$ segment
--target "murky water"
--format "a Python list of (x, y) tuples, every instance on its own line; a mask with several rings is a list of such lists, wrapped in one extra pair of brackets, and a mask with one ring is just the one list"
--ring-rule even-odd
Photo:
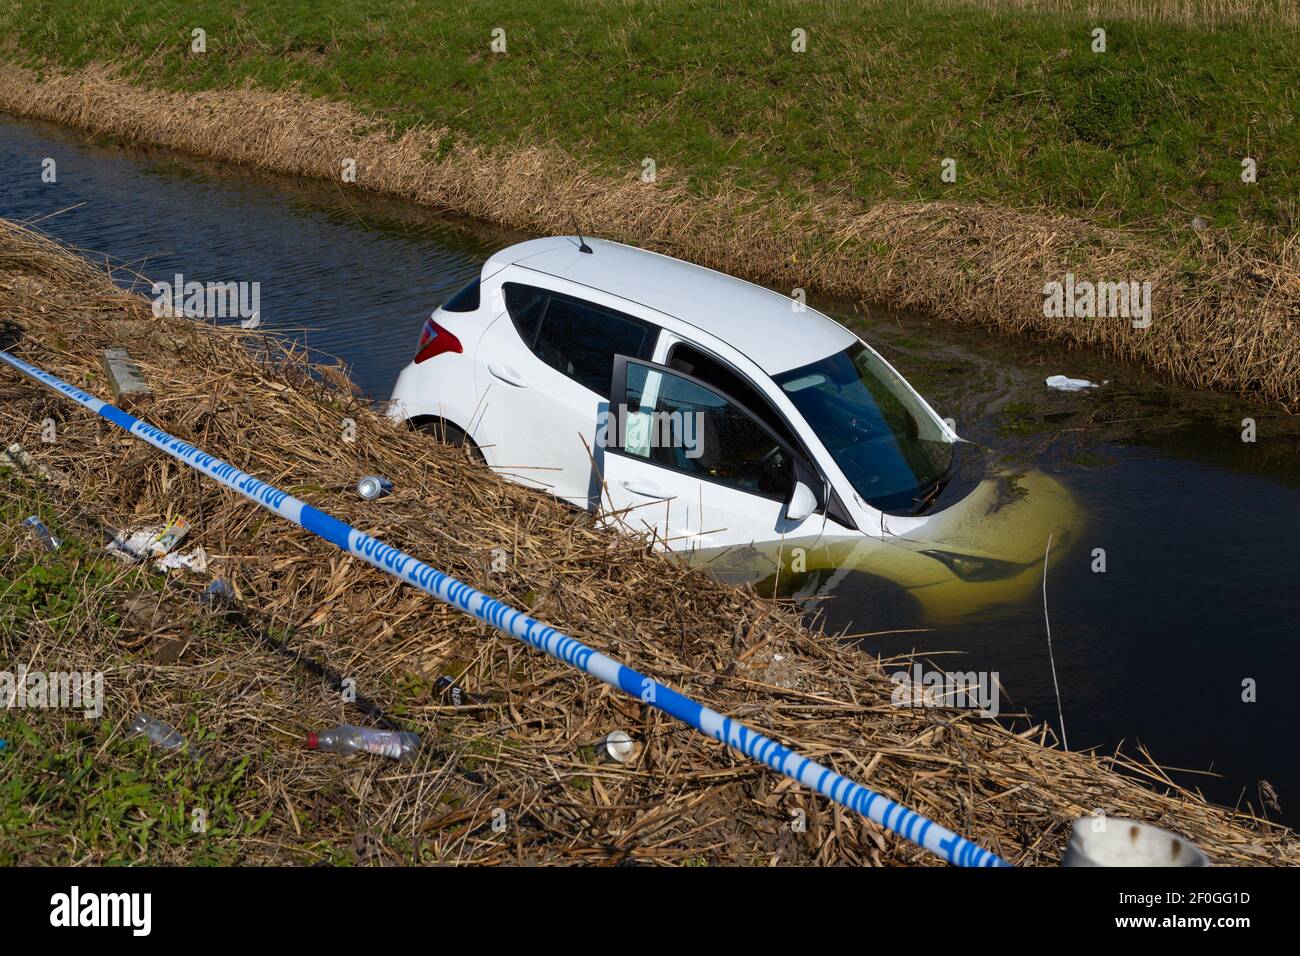
[[(846, 315), (961, 431), (1013, 470), (1042, 471), (1069, 488), (1084, 516), (1078, 535), (1048, 575), (1047, 601), (1065, 729), (1072, 749), (1144, 745), (1162, 764), (1220, 775), (1182, 774), (1178, 779), (1222, 802), (1261, 804), (1260, 780), (1275, 790), (1283, 811), (1267, 808), (1269, 816), (1300, 824), (1300, 772), (1296, 758), (1296, 721), (1289, 705), (1300, 610), (1300, 423), (1250, 402), (1171, 389), (1142, 372), (1053, 347), (1001, 339), (908, 315)], [(411, 354), (427, 312), (473, 275), (490, 251), (519, 238), (331, 186), (235, 170), (159, 152), (123, 148), (60, 129), (0, 117), (0, 217), (40, 221), (39, 228), (113, 265), (122, 284), (148, 280), (259, 281), (263, 326), (301, 336), (314, 349), (342, 358), (365, 393), (382, 400)], [(1059, 725), (1039, 589), (1013, 603), (938, 623), (895, 587), (871, 576), (843, 574), (815, 602), (830, 629), (872, 634), (860, 643), (883, 656), (920, 651), (939, 669), (998, 672), (1003, 715), (1022, 709)], [(1058, 372), (1109, 383), (1094, 394), (1052, 394), (1042, 379)], [(1257, 442), (1241, 441), (1243, 417), (1257, 421)], [(43, 159), (55, 159), (57, 183), (41, 182)], [(1106, 573), (1093, 571), (1097, 547), (1105, 550)], [(1256, 702), (1243, 701), (1243, 682), (1254, 682)], [(807, 594), (826, 584), (824, 578), (799, 582)]]

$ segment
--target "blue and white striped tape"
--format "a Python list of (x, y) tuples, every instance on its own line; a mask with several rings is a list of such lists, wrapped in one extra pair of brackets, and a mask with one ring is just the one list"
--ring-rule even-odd
[(89, 394), (1, 350), (0, 360), (234, 491), (381, 570), (408, 583), (555, 658), (573, 666), (699, 730), (956, 865), (980, 867), (1007, 866), (999, 857), (919, 814), (783, 746), (748, 727), (694, 701), (607, 656), (391, 546)]

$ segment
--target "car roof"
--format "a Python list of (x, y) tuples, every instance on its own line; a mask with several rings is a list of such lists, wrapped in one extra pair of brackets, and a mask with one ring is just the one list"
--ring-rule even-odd
[(798, 368), (848, 348), (856, 339), (846, 328), (810, 308), (798, 313), (792, 307), (793, 300), (762, 287), (698, 265), (623, 244), (597, 239), (585, 239), (593, 253), (580, 253), (576, 236), (528, 240), (494, 254), (483, 272), (485, 276), (509, 264), (584, 285), (664, 313), (712, 335), (742, 352), (771, 376)]

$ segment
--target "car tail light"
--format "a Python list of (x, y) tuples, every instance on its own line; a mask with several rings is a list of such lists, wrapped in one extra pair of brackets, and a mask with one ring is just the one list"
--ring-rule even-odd
[(450, 332), (436, 323), (433, 319), (429, 318), (425, 322), (423, 326), (416, 355), (414, 359), (414, 363), (421, 363), (437, 355), (448, 352), (464, 353), (460, 340)]

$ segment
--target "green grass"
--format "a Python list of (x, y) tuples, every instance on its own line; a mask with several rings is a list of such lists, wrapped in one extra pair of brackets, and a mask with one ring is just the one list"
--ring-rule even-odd
[[(264, 827), (267, 817), (248, 819), (236, 806), (245, 794), (247, 759), (216, 767), (154, 750), (143, 738), (127, 739), (107, 720), (87, 717), (84, 711), (17, 709), (0, 705), (0, 739), (7, 741), (0, 753), (0, 865), (94, 863), (101, 865), (174, 862), (232, 865), (242, 856), (241, 842)], [(57, 642), (51, 653), (93, 640), (110, 649), (119, 618), (106, 595), (158, 585), (158, 578), (143, 570), (125, 572), (119, 563), (97, 556), (73, 530), (60, 525), (49, 499), (36, 488), (12, 480), (3, 469), (0, 478), (0, 661), (27, 660), (21, 652), (34, 621), (40, 620)], [(29, 514), (38, 514), (63, 545), (50, 554), (24, 545), (29, 534), (20, 524)], [(32, 670), (61, 669), (62, 662), (47, 658), (50, 647)], [(121, 666), (125, 661), (110, 652), (103, 667)], [(195, 809), (204, 811), (203, 827), (196, 827)], [(196, 727), (181, 728), (193, 739), (200, 736)]]
[[(587, 168), (609, 176), (639, 173), (644, 156), (656, 160), (661, 180), (683, 182), (702, 192), (731, 183), (757, 191), (757, 197), (847, 196), (865, 203), (883, 199), (976, 201), (1077, 214), (1105, 224), (1186, 226), (1194, 214), (1235, 231), (1259, 225), (1282, 235), (1300, 226), (1300, 137), (1295, 135), (1300, 46), (1295, 30), (1263, 21), (1206, 28), (1078, 15), (1007, 13), (931, 4), (834, 3), (614, 2), (503, 0), (425, 4), (380, 0), (328, 5), (282, 0), (248, 9), (210, 0), (167, 0), (145, 7), (114, 0), (2, 0), (0, 30), (9, 58), (26, 63), (116, 63), (144, 82), (184, 89), (224, 88), (248, 81), (345, 100), (401, 129), (418, 123), (449, 128), (454, 137), (483, 146), (559, 143)], [(1241, 183), (1241, 160), (1248, 155), (1258, 160), (1259, 182)], [(190, 30), (207, 30), (207, 53), (189, 54)], [(808, 52), (790, 52), (792, 28), (808, 30)], [(1091, 29), (1107, 29), (1108, 52), (1091, 53)], [(494, 27), (506, 29), (507, 53), (488, 50)], [(957, 159), (957, 183), (940, 181), (943, 158)]]
[[(59, 510), (40, 488), (16, 478), (12, 469), (0, 466), (0, 569), (0, 637), (12, 641), (35, 619), (71, 624), (73, 612), (84, 610), (86, 596), (116, 586), (146, 586), (150, 580), (142, 574), (128, 585), (121, 585), (121, 566), (91, 553), (79, 536), (60, 521)], [(36, 539), (21, 523), (32, 514), (39, 517), (53, 536), (61, 542), (59, 550), (51, 554), (29, 545)], [(111, 631), (117, 623), (116, 611), (98, 608), (99, 624)]]
[[(230, 865), (240, 861), (240, 840), (256, 834), (266, 820), (248, 821), (235, 805), (244, 792), (247, 759), (215, 771), (174, 756), (161, 756), (141, 739), (124, 740), (106, 721), (95, 723), (45, 716), (28, 721), (25, 711), (0, 717), (7, 748), (0, 752), (0, 867), (21, 864), (65, 865), (90, 861), (100, 865), (177, 862), (199, 865)], [(52, 740), (47, 728), (52, 718), (60, 721), (59, 738)], [(196, 808), (205, 814), (203, 828), (196, 827)]]

